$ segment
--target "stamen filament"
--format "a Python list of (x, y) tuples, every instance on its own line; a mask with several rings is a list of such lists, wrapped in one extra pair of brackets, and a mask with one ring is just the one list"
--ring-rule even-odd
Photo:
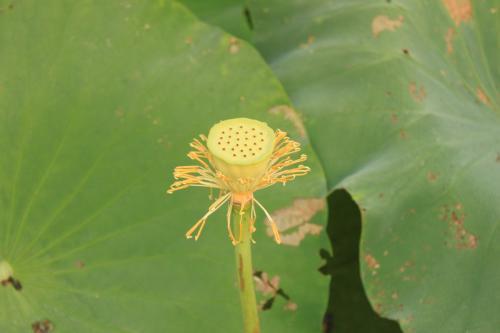
[[(229, 193), (225, 195), (216, 200), (212, 205), (210, 205), (208, 212), (192, 227), (187, 231), (186, 236), (188, 238), (192, 238), (192, 234), (198, 227), (201, 223), (201, 225), (200, 229), (204, 229), (203, 228), (207, 218), (211, 215), (217, 210), (231, 197), (231, 193)], [(197, 240), (201, 234), (201, 230), (196, 234), (195, 240)]]
[(253, 198), (253, 200), (263, 211), (268, 219), (274, 235), (275, 240), (279, 245), (281, 242), (281, 238), (276, 224), (268, 212), (263, 206), (257, 199)]
[(237, 243), (232, 231), (231, 222), (231, 217), (233, 206), (233, 199), (231, 198), (227, 213), (227, 226), (228, 234), (233, 245), (237, 245), (235, 244)]

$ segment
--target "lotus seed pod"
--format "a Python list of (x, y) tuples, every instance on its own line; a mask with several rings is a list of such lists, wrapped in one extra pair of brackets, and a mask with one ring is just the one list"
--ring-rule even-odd
[(293, 159), (291, 155), (300, 151), (300, 144), (290, 139), (285, 132), (278, 129), (275, 133), (266, 123), (246, 118), (236, 118), (219, 122), (210, 129), (208, 137), (201, 134), (189, 144), (194, 149), (186, 155), (198, 165), (177, 166), (173, 173), (175, 180), (170, 186), (166, 193), (170, 193), (190, 187), (205, 187), (211, 190), (219, 189), (219, 197), (213, 201), (205, 215), (185, 233), (187, 238), (192, 238), (195, 232), (194, 240), (199, 238), (209, 216), (222, 207), (227, 201), (229, 203), (226, 215), (228, 234), (234, 246), (241, 240), (241, 231), (238, 239), (234, 237), (231, 226), (231, 218), (234, 205), (238, 206), (241, 213), (246, 205), (250, 204), (251, 231), (255, 230), (253, 223), (256, 219), (255, 206), (261, 208), (268, 219), (277, 243), (281, 242), (278, 229), (270, 214), (260, 202), (255, 198), (254, 193), (277, 183), (282, 184), (292, 181), (297, 177), (305, 175), (310, 171), (309, 167), (299, 164), (308, 158), (303, 154)]
[(267, 170), (273, 152), (275, 137), (275, 133), (266, 123), (251, 119), (245, 118), (237, 118), (219, 122), (210, 129), (207, 142), (207, 147), (211, 154), (215, 166), (226, 178), (228, 185), (233, 192), (240, 193), (251, 191)]

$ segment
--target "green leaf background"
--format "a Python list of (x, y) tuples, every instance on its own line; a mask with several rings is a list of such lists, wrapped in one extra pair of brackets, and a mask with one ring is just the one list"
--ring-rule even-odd
[[(59, 331), (92, 332), (240, 331), (241, 323), (235, 284), (232, 250), (224, 230), (222, 212), (210, 220), (202, 238), (196, 244), (183, 239), (184, 232), (208, 207), (207, 192), (194, 190), (165, 197), (172, 167), (187, 163), (188, 141), (218, 120), (239, 116), (256, 117), (285, 130), (305, 145), (314, 173), (293, 183), (257, 195), (285, 221), (312, 208), (312, 223), (325, 226), (327, 216), (323, 199), (330, 193), (328, 234), (335, 253), (326, 256), (326, 233), (306, 237), (299, 247), (275, 245), (267, 235), (260, 215), (254, 267), (280, 277), (280, 286), (298, 306), (296, 311), (284, 310), (286, 302), (279, 297), (271, 310), (262, 312), (263, 332), (318, 332), (325, 310), (324, 332), (397, 332), (395, 324), (378, 318), (367, 306), (359, 275), (372, 309), (383, 317), (397, 320), (404, 332), (496, 332), (500, 326), (496, 310), (500, 307), (499, 235), (500, 133), (498, 86), (499, 0), (387, 1), (349, 0), (183, 1), (200, 19), (174, 1), (81, 2), (57, 1), (42, 5), (34, 1), (0, 2), (0, 127), (0, 257), (9, 261), (25, 287), (20, 291), (0, 287), (0, 331), (26, 332), (34, 321), (50, 317)], [(328, 280), (317, 271), (320, 266), (332, 276), (328, 303)], [(253, 45), (225, 34), (221, 28)]]

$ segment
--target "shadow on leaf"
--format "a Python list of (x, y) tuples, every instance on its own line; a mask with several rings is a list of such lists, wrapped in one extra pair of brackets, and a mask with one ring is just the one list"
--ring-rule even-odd
[(345, 190), (337, 190), (328, 197), (329, 210), (330, 214), (327, 232), (334, 251), (333, 257), (325, 250), (320, 250), (320, 255), (327, 263), (319, 269), (324, 274), (331, 275), (330, 294), (328, 306), (323, 323), (323, 333), (353, 333), (357, 332), (370, 333), (397, 333), (401, 332), (398, 324), (393, 321), (379, 317), (372, 309), (365, 294), (361, 281), (359, 265), (359, 245), (361, 229), (361, 214), (356, 204)]

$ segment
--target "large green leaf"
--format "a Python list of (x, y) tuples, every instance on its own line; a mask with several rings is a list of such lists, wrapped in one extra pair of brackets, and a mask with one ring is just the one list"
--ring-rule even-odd
[[(201, 239), (197, 242), (184, 240), (184, 233), (206, 210), (209, 204), (207, 191), (187, 190), (168, 197), (164, 193), (172, 179), (171, 172), (174, 166), (192, 163), (185, 156), (191, 138), (207, 131), (214, 122), (226, 118), (245, 116), (258, 118), (290, 132), (291, 136), (303, 143), (313, 172), (284, 188), (278, 187), (256, 194), (269, 209), (292, 213), (297, 201), (312, 209), (309, 223), (324, 224), (325, 215), (324, 200), (325, 182), (320, 166), (303, 131), (286, 119), (289, 102), (281, 87), (263, 61), (250, 46), (196, 20), (184, 7), (169, 1), (43, 1), (0, 1), (0, 259), (10, 263), (23, 288), (17, 291), (10, 285), (0, 286), (0, 332), (26, 332), (50, 319), (55, 327), (54, 332), (195, 332), (201, 331), (236, 332), (242, 328), (235, 277), (233, 251), (225, 230), (223, 211), (211, 218)], [(321, 262), (317, 251), (326, 244), (326, 236), (309, 235), (297, 246), (277, 246), (267, 234), (261, 213), (256, 227), (255, 268), (281, 277), (281, 286), (298, 306), (295, 311), (283, 310), (284, 301), (262, 314), (264, 332), (313, 332), (320, 324), (328, 281), (316, 271)], [(286, 221), (285, 213), (279, 221)]]
[(250, 7), (256, 31), (255, 42), (289, 93), (296, 107), (305, 114), (305, 122), (326, 171), (330, 189), (341, 187), (347, 188), (362, 209), (364, 221), (361, 251), (363, 281), (373, 307), (384, 316), (399, 320), (405, 332), (495, 332), (500, 325), (496, 310), (500, 307), (498, 258), (500, 254), (500, 118), (498, 85), (499, 79), (499, 2), (494, 0), (390, 1), (347, 0), (255, 0)]

